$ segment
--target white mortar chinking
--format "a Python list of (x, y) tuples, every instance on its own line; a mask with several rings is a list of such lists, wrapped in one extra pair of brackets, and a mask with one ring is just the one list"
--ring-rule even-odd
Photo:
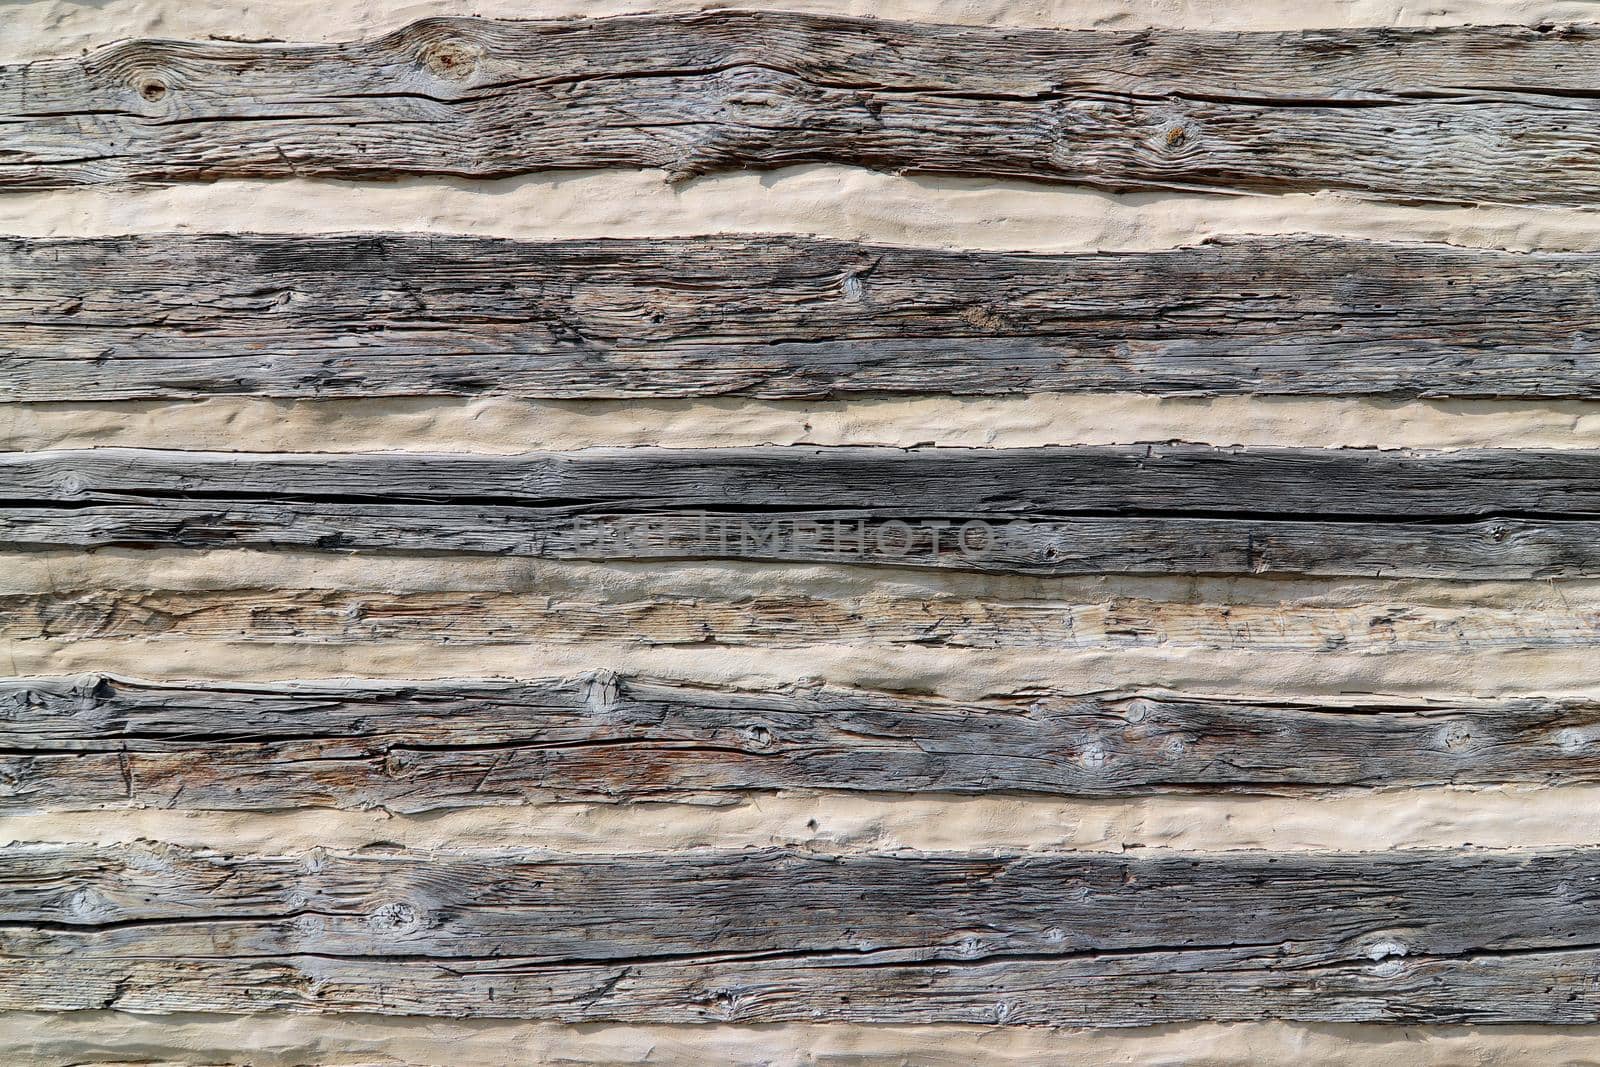
[(459, 16), (542, 19), (683, 13), (731, 7), (969, 25), (1130, 30), (1153, 28), (1235, 30), (1290, 30), (1371, 26), (1427, 26), (1558, 23), (1592, 18), (1593, 8), (1582, 0), (1445, 0), (1422, 5), (1406, 0), (1336, 0), (1312, 6), (1290, 0), (1199, 2), (1195, 0), (745, 0), (732, 4), (717, 0), (476, 0), (383, 0), (284, 0), (237, 9), (172, 0), (9, 0), (9, 32), (0, 37), (0, 64), (68, 55), (127, 38), (254, 40), (340, 42), (383, 34), (420, 18)]
[(27, 451), (57, 448), (161, 446), (194, 450), (227, 450), (247, 441), (253, 450), (343, 452), (395, 450), (505, 454), (608, 446), (747, 447), (769, 444), (988, 447), (1159, 443), (1176, 440), (1217, 445), (1450, 449), (1481, 447), (1600, 448), (1600, 401), (1392, 401), (1346, 398), (1232, 397), (1194, 398), (1117, 394), (1034, 394), (999, 397), (866, 398), (812, 403), (747, 400), (536, 401), (494, 395), (476, 398), (405, 397), (335, 400), (218, 397), (196, 400), (20, 403), (0, 405), (0, 450)]
[(1536, 1063), (1544, 1067), (1589, 1067), (1600, 1055), (1600, 1037), (1583, 1027), (1402, 1027), (1265, 1023), (1197, 1024), (1099, 1031), (963, 1026), (864, 1026), (844, 1024), (787, 1024), (756, 1026), (563, 1026), (558, 1024), (356, 1016), (233, 1017), (217, 1015), (145, 1016), (113, 1012), (60, 1014), (0, 1013), (0, 1055), (23, 1058), (34, 1067), (82, 1067), (177, 1055), (192, 1063), (235, 1063), (240, 1049), (249, 1047), (252, 1067), (298, 1067), (311, 1061), (330, 1067), (447, 1067), (463, 1063), (558, 1063), (576, 1067), (631, 1067), (640, 1063), (694, 1067), (713, 1062), (733, 1067), (869, 1067), (912, 1062), (922, 1067), (968, 1067), (976, 1063), (1023, 1067), (1064, 1067), (1090, 1062), (1108, 1067), (1255, 1067), (1265, 1063), (1293, 1063), (1300, 1067), (1463, 1067), (1503, 1067)]
[(383, 184), (315, 179), (226, 179), (207, 183), (8, 192), (0, 198), (0, 233), (23, 237), (82, 237), (171, 232), (323, 233), (351, 231), (453, 233), (529, 240), (613, 237), (684, 237), (723, 233), (799, 234), (836, 239), (994, 251), (1080, 252), (1162, 250), (1228, 236), (1310, 235), (1375, 240), (1428, 242), (1516, 251), (1600, 251), (1600, 210), (1538, 205), (1408, 205), (1341, 193), (1242, 195), (1215, 193), (1112, 193), (1056, 183), (982, 178), (897, 176), (848, 166), (818, 163), (758, 172), (719, 173), (673, 184), (662, 170), (549, 170), (496, 180), (405, 176)]

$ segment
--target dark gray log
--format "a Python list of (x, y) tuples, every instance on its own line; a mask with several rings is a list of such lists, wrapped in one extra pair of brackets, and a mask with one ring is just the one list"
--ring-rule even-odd
[(1600, 379), (1600, 256), (1297, 239), (1252, 240), (1152, 253), (1053, 256), (907, 249), (778, 237), (523, 243), (461, 236), (168, 236), (0, 242), (0, 397), (27, 401), (244, 395), (333, 397), (502, 394), (543, 398), (736, 395), (785, 399), (904, 393), (984, 394), (1126, 390), (1171, 394), (1595, 397)]
[(285, 857), (234, 856), (168, 847), (28, 845), (0, 849), (0, 1009), (167, 1012), (287, 1010), (645, 1022), (828, 1020), (1100, 1026), (1268, 1018), (1329, 1022), (1593, 1023), (1600, 1020), (1594, 932), (1600, 922), (1600, 852), (1507, 853), (1032, 855), (825, 855), (777, 850), (604, 857), (478, 852), (321, 852)]
[(1600, 780), (1600, 705), (1546, 700), (1309, 703), (1146, 694), (1041, 694), (967, 702), (824, 687), (793, 691), (727, 691), (605, 676), (536, 682), (380, 683), (172, 687), (97, 677), (0, 681), (0, 813), (146, 806), (198, 810), (268, 810), (307, 806), (423, 811), (464, 806), (513, 804), (545, 794), (569, 799), (652, 798), (711, 792), (786, 789), (1109, 796), (1182, 789), (1279, 792), (1321, 787)]
[(1441, 451), (1174, 445), (1058, 446), (1025, 449), (840, 447), (610, 448), (500, 455), (473, 453), (225, 453), (112, 447), (0, 454), (0, 502), (28, 500), (65, 507), (152, 501), (383, 504), (396, 508), (451, 502), (513, 508), (549, 515), (770, 511), (908, 516), (1012, 514), (1033, 517), (1226, 512), (1337, 521), (1378, 518), (1465, 519), (1512, 512), (1526, 515), (1600, 514), (1600, 450), (1472, 449)]
[(1600, 113), (1593, 108), (1595, 29), (1584, 26), (1353, 29), (1276, 33), (1054, 31), (919, 25), (785, 13), (735, 13), (529, 23), (431, 18), (371, 42), (309, 47), (150, 41), (119, 43), (87, 56), (0, 68), (0, 184), (23, 188), (264, 176), (380, 178), (409, 173), (494, 177), (548, 168), (657, 166), (680, 178), (723, 169), (834, 161), (892, 170), (1074, 181), (1109, 188), (1295, 192), (1342, 188), (1414, 200), (1591, 203), (1600, 191)]
[(1582, 450), (1467, 450), (1438, 453), (1175, 446), (900, 450), (875, 448), (607, 449), (514, 456), (394, 454), (264, 456), (109, 449), (0, 455), (0, 532), (16, 544), (223, 546), (286, 545), (339, 549), (448, 550), (571, 558), (734, 558), (877, 563), (1050, 574), (1107, 572), (1546, 577), (1600, 574), (1600, 453)]

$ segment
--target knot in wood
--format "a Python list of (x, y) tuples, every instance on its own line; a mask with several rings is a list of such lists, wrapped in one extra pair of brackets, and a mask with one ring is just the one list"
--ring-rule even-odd
[(64, 910), (70, 915), (79, 920), (90, 921), (100, 918), (114, 910), (112, 903), (92, 887), (82, 887), (73, 892), (66, 900)]
[(416, 908), (406, 902), (392, 902), (377, 909), (369, 916), (368, 923), (372, 928), (390, 932), (400, 932), (414, 928), (419, 924), (420, 917)]
[(446, 40), (429, 45), (422, 52), (422, 59), (427, 68), (438, 76), (459, 80), (468, 77), (477, 67), (481, 54), (476, 48), (463, 42)]
[(1380, 961), (1386, 958), (1407, 956), (1408, 950), (1405, 945), (1393, 939), (1382, 939), (1372, 943), (1366, 950), (1367, 957), (1374, 961)]
[(1461, 722), (1454, 722), (1445, 726), (1441, 732), (1441, 739), (1443, 747), (1450, 751), (1457, 752), (1467, 750), (1475, 747), (1475, 739), (1469, 727)]
[(1582, 750), (1587, 746), (1588, 738), (1583, 730), (1576, 728), (1568, 727), (1559, 731), (1556, 736), (1557, 746), (1565, 753), (1574, 753)]
[(1393, 977), (1405, 971), (1404, 957), (1408, 954), (1408, 947), (1395, 940), (1380, 940), (1369, 946), (1365, 954), (1373, 962), (1369, 972), (1379, 977)]
[(705, 991), (693, 997), (695, 1001), (725, 1016), (732, 1016), (738, 1007), (741, 999), (736, 991), (725, 988), (717, 988)]
[(1195, 131), (1192, 123), (1182, 119), (1175, 119), (1158, 127), (1155, 138), (1157, 150), (1170, 153), (1179, 153), (1190, 140)]

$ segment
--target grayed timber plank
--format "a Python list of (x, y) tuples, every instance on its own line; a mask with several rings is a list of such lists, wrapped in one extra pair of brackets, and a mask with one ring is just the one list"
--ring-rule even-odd
[(1281, 970), (1272, 950), (1247, 947), (1111, 954), (1044, 962), (1025, 957), (1002, 962), (864, 963), (860, 953), (842, 952), (793, 963), (778, 952), (763, 960), (720, 959), (710, 962), (549, 965), (543, 960), (508, 957), (440, 962), (329, 959), (315, 956), (112, 961), (90, 958), (64, 965), (0, 958), (0, 1001), (8, 1010), (57, 1011), (112, 1009), (149, 1014), (292, 1012), (483, 1018), (526, 1018), (566, 1022), (760, 1023), (825, 1021), (876, 1024), (954, 1023), (1099, 1028), (1204, 1021), (1283, 1020), (1322, 1023), (1593, 1025), (1600, 1007), (1591, 975), (1600, 967), (1600, 952), (1583, 947), (1505, 955), (1354, 961)]
[(658, 167), (679, 178), (719, 170), (834, 161), (896, 171), (1074, 181), (1107, 188), (1293, 192), (1344, 189), (1420, 201), (1591, 203), (1600, 189), (1600, 116), (1592, 107), (1595, 29), (1585, 26), (1356, 29), (1279, 33), (1057, 31), (925, 25), (786, 13), (721, 13), (552, 22), (428, 19), (373, 41), (321, 47), (139, 41), (111, 45), (88, 56), (0, 67), (0, 184), (18, 188), (251, 177), (381, 178), (412, 173), (496, 178), (545, 168)]
[(304, 547), (334, 551), (449, 551), (584, 560), (677, 560), (726, 559), (952, 569), (1051, 576), (1094, 574), (1228, 574), (1506, 579), (1600, 576), (1600, 521), (1537, 519), (1422, 525), (1403, 519), (1387, 522), (1293, 522), (1273, 518), (1203, 519), (1157, 517), (1007, 522), (997, 548), (974, 555), (953, 550), (950, 539), (969, 516), (918, 523), (907, 536), (896, 524), (834, 513), (761, 522), (753, 533), (740, 534), (753, 521), (741, 515), (712, 514), (710, 532), (700, 520), (645, 514), (574, 525), (521, 509), (443, 504), (402, 508), (240, 503), (221, 507), (105, 505), (71, 509), (5, 508), (0, 530), (13, 544), (207, 548), (249, 546)]
[(1020, 855), (918, 854), (823, 855), (783, 850), (596, 856), (477, 852), (323, 851), (291, 856), (239, 856), (162, 846), (11, 845), (0, 852), (0, 1008), (47, 1010), (118, 1009), (148, 1012), (286, 1010), (658, 1022), (828, 1020), (1121, 1026), (1203, 1019), (1283, 1018), (1313, 1021), (1592, 1023), (1600, 1019), (1593, 932), (1600, 921), (1600, 853), (1590, 850), (1532, 853)]
[(793, 788), (905, 793), (925, 792), (1112, 796), (1178, 789), (1273, 792), (1315, 787), (1600, 780), (1600, 704), (1536, 699), (1416, 702), (1358, 699), (1343, 703), (1211, 698), (1154, 693), (1074, 695), (1043, 693), (965, 701), (828, 687), (778, 691), (732, 691), (600, 675), (526, 682), (384, 683), (172, 686), (100, 677), (0, 680), (0, 813), (146, 806), (200, 810), (272, 810), (308, 806), (417, 812), (464, 806), (514, 804), (539, 795), (599, 799)]
[(983, 394), (1130, 390), (1169, 394), (1595, 397), (1600, 376), (1600, 257), (1301, 238), (1243, 240), (1148, 253), (1044, 255), (911, 249), (786, 237), (520, 242), (464, 237), (401, 235), (286, 236), (160, 235), (72, 240), (0, 240), (0, 397), (33, 401), (189, 397), (223, 394), (333, 397), (502, 394), (542, 398), (745, 396), (777, 399), (908, 393)]
[(1032, 573), (1264, 573), (1441, 577), (1564, 577), (1600, 574), (1600, 453), (1582, 450), (1467, 450), (1439, 453), (1172, 445), (1019, 449), (756, 448), (734, 449), (609, 449), (503, 456), (423, 454), (249, 455), (110, 448), (0, 455), (0, 531), (14, 544), (205, 546), (271, 545), (350, 550), (448, 550), (571, 558), (736, 558), (878, 563)]
[(696, 449), (640, 447), (504, 455), (443, 453), (235, 453), (123, 448), (0, 453), (0, 504), (22, 499), (73, 507), (154, 500), (360, 504), (383, 503), (400, 508), (452, 501), (518, 508), (555, 516), (705, 510), (896, 514), (910, 516), (1012, 514), (1043, 517), (1224, 512), (1328, 519), (1473, 517), (1495, 513), (1600, 515), (1600, 450), (1468, 449), (1445, 451), (1174, 445), (1058, 446), (1009, 449), (774, 446)]
[(1302, 594), (1277, 604), (1183, 602), (1122, 596), (1051, 599), (1047, 590), (1022, 598), (894, 593), (852, 596), (757, 592), (748, 595), (667, 593), (608, 596), (537, 586), (525, 591), (439, 590), (402, 592), (369, 586), (338, 588), (263, 588), (243, 581), (218, 589), (81, 589), (0, 595), (0, 637), (15, 642), (235, 640), (346, 646), (398, 641), (474, 646), (619, 642), (661, 647), (786, 649), (835, 645), (1002, 650), (1197, 648), (1300, 653), (1434, 652), (1458, 657), (1478, 652), (1581, 649), (1600, 645), (1600, 616), (1583, 604), (1442, 605), (1400, 595), (1349, 604), (1324, 604)]

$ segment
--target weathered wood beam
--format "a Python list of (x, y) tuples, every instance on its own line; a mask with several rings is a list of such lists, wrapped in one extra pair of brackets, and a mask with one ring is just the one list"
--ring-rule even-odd
[(516, 242), (466, 236), (160, 236), (0, 242), (0, 397), (18, 400), (173, 398), (226, 394), (332, 397), (503, 394), (534, 398), (740, 396), (795, 399), (874, 394), (1132, 390), (1168, 394), (1595, 397), (1600, 376), (1600, 255), (1492, 251), (1303, 238), (1247, 240), (1150, 253), (1062, 255), (920, 250), (782, 237)]
[(546, 168), (659, 167), (680, 178), (718, 170), (832, 161), (898, 171), (1071, 181), (1107, 188), (1293, 192), (1338, 188), (1418, 201), (1592, 203), (1600, 189), (1600, 113), (1593, 108), (1595, 28), (1584, 26), (1350, 29), (1281, 33), (1059, 31), (941, 26), (768, 12), (719, 13), (553, 22), (428, 19), (370, 42), (309, 46), (139, 41), (115, 44), (87, 56), (0, 67), (0, 184), (16, 188), (256, 177), (386, 178), (400, 173), (499, 177)]
[(0, 594), (0, 637), (14, 642), (99, 640), (178, 641), (217, 639), (349, 646), (398, 641), (471, 646), (621, 642), (660, 647), (789, 649), (832, 645), (1010, 650), (1213, 648), (1256, 652), (1333, 653), (1435, 652), (1454, 655), (1528, 649), (1581, 649), (1600, 645), (1600, 616), (1587, 604), (1543, 603), (1500, 606), (1439, 603), (1400, 593), (1343, 603), (1321, 603), (1315, 596), (1293, 595), (1279, 603), (1185, 602), (1121, 595), (1052, 597), (1046, 588), (1029, 597), (923, 594), (813, 595), (776, 591), (607, 594), (534, 586), (525, 590), (444, 589), (401, 591), (362, 584), (337, 588), (260, 587), (246, 574), (221, 589), (99, 588)]
[(1267, 1018), (1328, 1022), (1593, 1023), (1600, 1020), (1594, 932), (1600, 921), (1600, 852), (1142, 855), (822, 854), (781, 850), (561, 857), (509, 852), (320, 851), (283, 857), (240, 856), (159, 846), (10, 845), (0, 851), (0, 1007), (8, 1010), (311, 1011), (668, 1022), (816, 1020), (1108, 1026)]
[(273, 810), (306, 806), (421, 811), (467, 806), (514, 804), (546, 794), (571, 799), (645, 799), (702, 793), (781, 789), (1111, 796), (1170, 790), (1279, 792), (1321, 787), (1600, 780), (1600, 704), (1534, 699), (1419, 702), (1367, 699), (1322, 703), (1135, 693), (1076, 696), (1050, 693), (967, 701), (827, 687), (777, 691), (733, 691), (604, 675), (535, 681), (172, 686), (96, 677), (0, 681), (0, 813), (154, 806), (195, 810)]
[(1470, 450), (1436, 453), (1172, 445), (1019, 449), (750, 448), (746, 449), (609, 449), (507, 456), (426, 454), (254, 455), (102, 449), (0, 455), (0, 532), (14, 544), (205, 546), (264, 545), (396, 551), (447, 550), (570, 558), (734, 558), (872, 563), (1034, 573), (1265, 573), (1471, 577), (1562, 577), (1600, 574), (1600, 453), (1582, 450)]

